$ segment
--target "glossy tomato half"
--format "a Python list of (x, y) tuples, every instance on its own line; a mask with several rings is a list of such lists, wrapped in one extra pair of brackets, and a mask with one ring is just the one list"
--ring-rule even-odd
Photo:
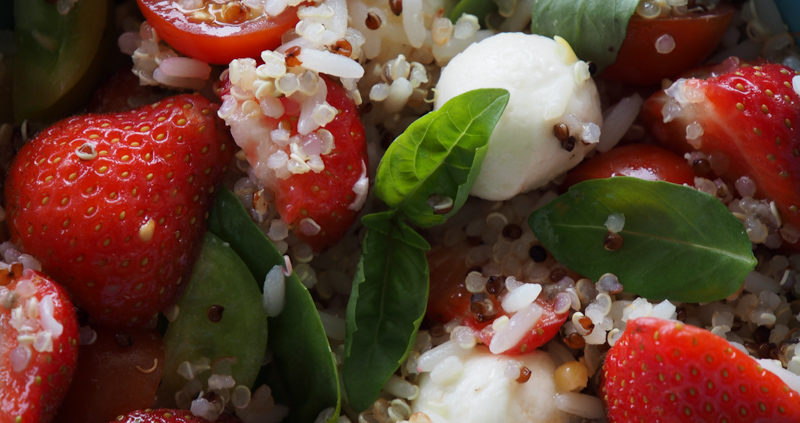
[[(637, 85), (657, 84), (664, 78), (674, 77), (699, 65), (712, 53), (721, 40), (735, 13), (733, 7), (719, 7), (711, 11), (690, 13), (685, 15), (648, 19), (635, 15), (629, 21), (627, 33), (615, 62), (601, 73), (600, 77)], [(661, 43), (661, 53), (657, 47), (657, 43)], [(669, 50), (669, 44), (675, 45)]]
[(694, 171), (685, 159), (668, 150), (656, 146), (643, 144), (630, 144), (617, 147), (607, 152), (595, 156), (587, 160), (568, 172), (567, 176), (562, 184), (562, 188), (567, 188), (581, 181), (618, 176), (628, 176), (651, 181), (663, 181), (690, 185), (694, 184)]
[[(228, 64), (232, 59), (247, 57), (257, 58), (263, 50), (276, 48), (281, 42), (281, 36), (296, 25), (298, 21), (296, 8), (288, 8), (278, 16), (271, 17), (261, 14), (254, 18), (242, 1), (232, 1), (225, 5), (209, 4), (214, 2), (207, 1), (204, 9), (190, 11), (182, 10), (176, 0), (137, 0), (140, 10), (162, 39), (179, 52), (190, 57), (213, 64)], [(238, 8), (233, 10), (225, 9), (232, 7)]]

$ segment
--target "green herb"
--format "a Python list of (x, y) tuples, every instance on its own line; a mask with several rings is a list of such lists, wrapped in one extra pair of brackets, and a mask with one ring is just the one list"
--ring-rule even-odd
[[(667, 299), (684, 302), (705, 302), (723, 299), (736, 291), (756, 263), (750, 242), (742, 224), (715, 198), (691, 188), (665, 182), (655, 182), (626, 177), (584, 181), (578, 184), (546, 206), (534, 212), (529, 221), (532, 229), (543, 245), (560, 263), (585, 276), (596, 280), (606, 272), (615, 274), (628, 292), (652, 299)], [(608, 216), (615, 213), (623, 214), (625, 220), (623, 229), (618, 233), (622, 241), (621, 248), (606, 249), (607, 230), (605, 223)]]
[[(427, 304), (429, 278), (426, 251), (431, 248), (426, 241), (402, 220), (407, 219), (415, 224), (426, 227), (443, 223), (463, 205), (478, 173), (492, 132), (508, 101), (509, 93), (502, 89), (479, 89), (462, 94), (450, 100), (440, 109), (417, 120), (389, 147), (378, 168), (375, 185), (376, 194), (394, 209), (389, 211), (365, 216), (363, 222), (367, 230), (347, 309), (346, 357), (344, 361), (342, 378), (350, 405), (357, 411), (366, 410), (378, 396), (382, 387), (405, 359), (414, 341)], [(440, 205), (447, 202), (446, 207), (435, 210), (431, 204)]]
[[(175, 393), (181, 390), (188, 381), (176, 371), (182, 362), (188, 362), (194, 364), (201, 360), (208, 360), (207, 364), (214, 365), (219, 359), (230, 358), (228, 365), (237, 384), (251, 387), (261, 367), (267, 344), (267, 316), (262, 306), (259, 291), (252, 275), (242, 261), (227, 244), (211, 233), (207, 233), (199, 256), (193, 270), (191, 279), (178, 303), (179, 313), (176, 319), (170, 323), (164, 336), (165, 354), (164, 375), (159, 391), (159, 397), (174, 402)], [(200, 374), (199, 381), (208, 377), (216, 369), (209, 369)]]
[[(310, 294), (297, 277), (293, 274), (285, 280), (285, 303), (283, 311), (279, 316), (269, 319), (269, 342), (273, 357), (270, 372), (277, 374), (287, 392), (275, 392), (276, 396), (283, 396), (289, 399), (290, 421), (314, 421), (320, 411), (335, 406), (336, 414), (330, 421), (335, 421), (339, 413), (341, 398), (338, 375), (334, 358), (317, 310)], [(240, 201), (230, 191), (223, 189), (218, 194), (208, 220), (209, 229), (231, 244), (247, 265), (257, 281), (263, 282), (270, 269), (276, 265), (284, 265), (283, 257), (269, 240), (250, 218)], [(271, 384), (273, 390), (277, 385)]]
[(509, 93), (503, 89), (477, 89), (453, 98), (440, 109), (430, 113), (415, 121), (388, 148), (377, 170), (375, 189), (376, 195), (390, 206), (397, 209), (414, 224), (424, 227), (429, 227), (443, 223), (463, 205), (478, 174), (489, 142), (489, 138), (509, 99)]
[(626, 36), (628, 21), (633, 16), (640, 0), (535, 0), (532, 9), (531, 32), (552, 37), (558, 35), (568, 41), (579, 59), (594, 62), (600, 70), (613, 63)]
[(346, 358), (343, 369), (343, 380), (350, 404), (355, 410), (363, 410), (371, 405), (388, 379), (405, 359), (412, 345), (425, 312), (428, 294), (428, 265), (425, 253), (430, 247), (426, 241), (410, 227), (398, 220), (393, 211), (365, 216), (362, 221), (368, 230), (363, 243), (363, 252), (357, 268), (347, 314)]

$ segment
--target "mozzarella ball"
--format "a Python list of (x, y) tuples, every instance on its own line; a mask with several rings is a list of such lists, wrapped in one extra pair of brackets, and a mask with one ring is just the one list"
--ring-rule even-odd
[[(556, 394), (554, 376), (555, 366), (549, 354), (542, 350), (516, 357), (491, 354), (483, 348), (477, 348), (464, 355), (449, 357), (436, 365), (432, 371), (421, 376), (419, 397), (412, 403), (412, 411), (425, 413), (435, 423), (562, 423), (567, 421), (567, 415), (556, 408), (554, 399)], [(518, 381), (515, 372), (523, 366), (531, 371), (528, 381)]]
[(598, 141), (602, 119), (600, 100), (587, 63), (579, 60), (564, 39), (518, 33), (500, 33), (473, 44), (451, 60), (443, 70), (437, 86), (434, 107), (438, 108), (455, 96), (477, 88), (504, 88), (510, 92), (509, 102), (491, 136), (489, 146), (479, 175), (471, 193), (486, 200), (506, 200), (519, 193), (541, 187), (579, 163)]

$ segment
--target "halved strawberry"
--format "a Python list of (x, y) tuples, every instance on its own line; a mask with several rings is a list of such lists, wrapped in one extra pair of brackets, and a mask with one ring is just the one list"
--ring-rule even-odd
[(78, 326), (73, 306), (63, 289), (45, 275), (29, 269), (23, 270), (21, 264), (15, 264), (9, 269), (0, 269), (0, 422), (50, 422), (62, 400), (72, 379), (77, 359), (78, 343)]
[[(794, 70), (778, 64), (767, 64), (756, 66), (741, 64), (721, 74), (714, 74), (706, 79), (691, 78), (678, 80), (669, 88), (655, 94), (644, 103), (642, 115), (650, 130), (662, 145), (680, 152), (699, 150), (707, 155), (714, 171), (729, 183), (744, 175), (749, 177), (756, 183), (756, 197), (774, 200), (784, 225), (800, 230), (800, 118), (800, 98), (797, 90), (800, 82)], [(736, 59), (729, 59), (728, 64), (737, 64)], [(792, 247), (800, 246), (796, 241)]]
[(89, 114), (60, 121), (40, 134), (23, 147), (15, 158), (6, 181), (5, 201), (12, 240), (41, 261), (44, 270), (67, 288), (96, 321), (106, 325), (123, 326), (143, 324), (170, 302), (189, 272), (202, 236), (209, 197), (233, 153), (233, 147), (226, 129), (216, 115), (217, 106), (199, 95), (180, 95), (128, 112), (103, 115)]
[(645, 317), (629, 321), (622, 336), (607, 354), (603, 367), (603, 395), (608, 408), (608, 418), (611, 423), (646, 422), (695, 422), (708, 421), (734, 423), (756, 422), (787, 423), (800, 421), (800, 395), (791, 389), (776, 375), (764, 369), (751, 357), (709, 331), (674, 321)]
[[(321, 95), (296, 93), (289, 96), (270, 98), (268, 102), (276, 102), (280, 115), (277, 119), (252, 110), (258, 103), (252, 92), (233, 87), (226, 77), (222, 82), (223, 109), (230, 105), (229, 111), (221, 111), (238, 145), (243, 149), (255, 175), (272, 194), (275, 206), (282, 220), (289, 224), (295, 235), (319, 252), (339, 240), (354, 221), (362, 207), (368, 190), (367, 159), (364, 129), (355, 105), (342, 85), (326, 77), (320, 77), (325, 84), (316, 84), (315, 93), (325, 90), (324, 103), (316, 107), (314, 102), (321, 100)], [(333, 114), (332, 120), (310, 131), (298, 129), (303, 114), (312, 114), (307, 110), (315, 107)]]

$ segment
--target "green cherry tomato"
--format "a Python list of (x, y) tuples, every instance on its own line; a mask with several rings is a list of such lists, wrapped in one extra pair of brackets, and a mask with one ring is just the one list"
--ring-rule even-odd
[(109, 0), (81, 0), (63, 16), (58, 10), (55, 3), (44, 0), (14, 0), (14, 12), (17, 52), (14, 62), (13, 103), (15, 119), (19, 121), (26, 119), (54, 119), (72, 111), (88, 98), (99, 77), (106, 51), (113, 46), (111, 13), (112, 8)]

